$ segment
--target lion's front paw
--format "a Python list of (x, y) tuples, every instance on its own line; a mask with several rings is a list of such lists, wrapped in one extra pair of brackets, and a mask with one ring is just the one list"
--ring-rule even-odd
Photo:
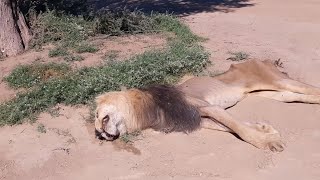
[(268, 144), (268, 148), (273, 152), (282, 152), (284, 149), (284, 144), (280, 141), (272, 141), (274, 142), (269, 142)]
[(279, 132), (274, 128), (270, 125), (262, 123), (259, 123), (255, 125), (255, 126), (257, 130), (263, 133), (265, 133), (265, 143), (266, 143), (268, 148), (273, 152), (280, 152), (284, 150), (284, 143), (280, 140), (281, 138)]
[(248, 134), (250, 134), (248, 143), (249, 142), (255, 146), (260, 149), (269, 149), (273, 152), (280, 152), (284, 150), (284, 144), (281, 140), (281, 138), (279, 132), (272, 127), (271, 125), (261, 123), (258, 123), (254, 124), (247, 124), (252, 128), (249, 132), (248, 130)]
[(262, 135), (261, 144), (260, 144), (262, 149), (269, 149), (273, 152), (282, 152), (284, 149), (284, 144), (281, 140), (280, 135), (279, 133), (264, 133), (266, 134)]

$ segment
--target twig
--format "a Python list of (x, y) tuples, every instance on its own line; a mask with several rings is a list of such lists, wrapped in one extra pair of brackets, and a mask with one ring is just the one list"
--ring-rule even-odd
[(55, 148), (57, 149), (53, 149), (53, 151), (58, 150), (60, 150), (65, 151), (69, 156), (70, 150), (70, 148)]
[(23, 129), (20, 133), (20, 134), (24, 132), (26, 129), (27, 128)]

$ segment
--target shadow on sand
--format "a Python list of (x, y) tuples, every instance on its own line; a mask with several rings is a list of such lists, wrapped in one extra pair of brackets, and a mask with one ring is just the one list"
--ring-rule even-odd
[(236, 8), (249, 7), (255, 5), (249, 1), (251, 0), (88, 0), (91, 5), (93, 5), (95, 10), (103, 9), (107, 9), (111, 10), (121, 8), (126, 8), (131, 10), (138, 9), (149, 14), (151, 11), (155, 12), (166, 13), (164, 12), (172, 13), (179, 16), (185, 16), (197, 13), (206, 12), (216, 12), (216, 11), (228, 13), (229, 12), (233, 12)]

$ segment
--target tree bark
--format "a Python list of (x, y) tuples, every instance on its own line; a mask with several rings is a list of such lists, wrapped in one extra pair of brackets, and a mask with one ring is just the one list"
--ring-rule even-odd
[(27, 48), (28, 48), (28, 44), (32, 36), (31, 32), (29, 28), (26, 23), (25, 19), (18, 7), (16, 0), (0, 0), (0, 48), (2, 56), (11, 56), (16, 55), (22, 52)]

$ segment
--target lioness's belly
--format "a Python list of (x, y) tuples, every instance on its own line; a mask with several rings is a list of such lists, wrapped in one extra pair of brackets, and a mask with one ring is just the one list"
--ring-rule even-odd
[(234, 105), (241, 100), (245, 96), (243, 88), (240, 86), (228, 85), (222, 82), (211, 77), (196, 77), (189, 80), (178, 86), (178, 88), (188, 95), (205, 101), (209, 103), (211, 105), (219, 106), (225, 108), (227, 108)]

